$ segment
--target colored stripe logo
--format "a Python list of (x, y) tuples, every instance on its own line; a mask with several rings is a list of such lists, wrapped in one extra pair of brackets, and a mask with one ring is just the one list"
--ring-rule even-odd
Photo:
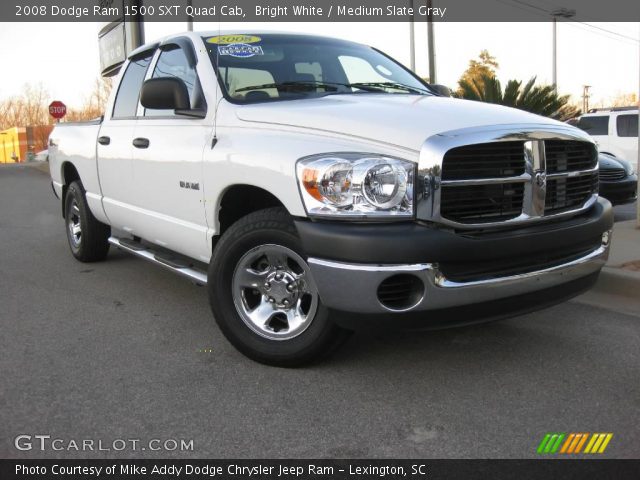
[(603, 454), (613, 437), (613, 433), (573, 433), (548, 433), (544, 436), (537, 449), (537, 454), (577, 454), (581, 453), (588, 454)]

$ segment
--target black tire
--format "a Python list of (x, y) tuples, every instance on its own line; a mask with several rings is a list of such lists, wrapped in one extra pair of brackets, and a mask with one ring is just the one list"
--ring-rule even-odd
[[(283, 247), (296, 253), (306, 266), (306, 259), (294, 225), (288, 212), (282, 208), (269, 208), (252, 213), (239, 220), (226, 231), (216, 246), (208, 272), (208, 289), (210, 304), (215, 319), (226, 338), (241, 352), (253, 360), (270, 365), (286, 367), (294, 367), (306, 364), (330, 354), (348, 338), (350, 331), (341, 328), (330, 320), (327, 308), (323, 306), (318, 295), (313, 315), (308, 315), (305, 329), (292, 338), (274, 340), (261, 335), (244, 319), (234, 301), (233, 293), (236, 267), (251, 253), (265, 246)], [(259, 299), (265, 298), (262, 294)]]
[[(100, 222), (94, 217), (87, 204), (85, 193), (81, 182), (77, 180), (72, 182), (67, 188), (64, 200), (65, 224), (67, 237), (71, 252), (76, 259), (82, 262), (95, 262), (104, 260), (108, 254), (109, 246), (108, 240), (111, 231), (109, 226)], [(75, 223), (80, 227), (80, 234), (74, 234), (72, 229)]]

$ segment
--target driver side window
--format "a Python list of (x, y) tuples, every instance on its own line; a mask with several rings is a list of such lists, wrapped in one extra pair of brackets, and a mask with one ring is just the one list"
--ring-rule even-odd
[[(153, 72), (152, 78), (177, 78), (184, 82), (187, 88), (192, 109), (203, 109), (205, 105), (202, 89), (195, 68), (190, 66), (187, 57), (184, 52), (180, 47), (176, 46), (174, 48), (168, 49), (161, 52)], [(174, 112), (170, 110), (145, 109), (144, 116), (173, 116)]]

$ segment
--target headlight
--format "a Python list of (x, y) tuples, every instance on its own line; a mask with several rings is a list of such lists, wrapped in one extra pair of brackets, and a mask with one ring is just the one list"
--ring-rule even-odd
[(300, 159), (297, 165), (297, 174), (303, 201), (309, 216), (316, 216), (376, 218), (405, 218), (414, 216), (414, 189), (415, 163), (391, 157), (374, 154), (347, 153), (317, 155)]

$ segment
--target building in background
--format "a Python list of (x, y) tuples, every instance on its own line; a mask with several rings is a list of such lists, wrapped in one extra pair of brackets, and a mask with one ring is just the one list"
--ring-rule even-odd
[(43, 126), (15, 127), (0, 131), (0, 164), (25, 162), (33, 159), (37, 153), (47, 148), (48, 138), (54, 125), (41, 125)]

